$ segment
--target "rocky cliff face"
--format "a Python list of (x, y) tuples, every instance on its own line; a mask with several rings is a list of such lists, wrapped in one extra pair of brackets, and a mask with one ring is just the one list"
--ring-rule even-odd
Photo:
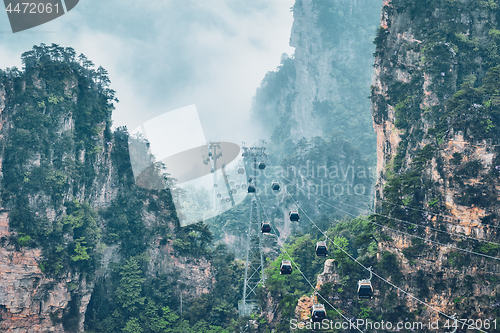
[[(62, 322), (54, 325), (51, 316), (65, 309), (72, 298), (65, 283), (79, 282), (79, 277), (69, 275), (57, 281), (44, 275), (39, 266), (42, 256), (41, 249), (37, 248), (31, 249), (17, 249), (13, 246), (6, 245), (6, 240), (16, 234), (9, 229), (9, 211), (3, 208), (0, 224), (0, 237), (3, 245), (0, 249), (0, 326), (3, 331), (48, 332), (63, 332)], [(2, 138), (7, 137), (7, 131), (10, 125), (5, 110), (6, 93), (4, 84), (0, 91), (0, 113), (2, 117)], [(87, 304), (90, 294), (85, 289), (85, 296)], [(86, 303), (81, 303), (84, 312), (86, 307)]]
[[(329, 138), (332, 133), (336, 135), (341, 134), (357, 143), (370, 146), (373, 138), (368, 134), (370, 126), (369, 111), (369, 103), (365, 97), (370, 93), (364, 87), (368, 87), (372, 74), (371, 44), (377, 24), (377, 12), (380, 5), (379, 1), (373, 0), (348, 1), (340, 0), (326, 1), (310, 0), (297, 0), (293, 6), (294, 21), (291, 32), (290, 45), (296, 48), (293, 56), (283, 55), (281, 65), (276, 72), (268, 72), (256, 94), (253, 110), (254, 114), (278, 143), (290, 138), (295, 143), (303, 137), (309, 140), (317, 136)], [(348, 118), (348, 114), (355, 115), (356, 120)]]
[[(499, 1), (418, 1), (384, 0), (381, 25), (376, 40), (375, 75), (372, 86), (373, 123), (377, 137), (378, 211), (392, 218), (380, 218), (379, 222), (396, 229), (402, 227), (409, 233), (438, 242), (498, 257), (498, 245), (433, 231), (427, 227), (498, 243), (499, 150), (498, 145), (499, 118), (498, 81)], [(401, 262), (405, 279), (403, 289), (423, 298), (434, 307), (449, 314), (455, 312), (467, 314), (467, 318), (494, 318), (496, 310), (490, 306), (500, 290), (495, 276), (499, 271), (498, 261), (457, 251), (438, 244), (419, 240), (397, 232), (386, 230), (389, 238), (379, 244), (379, 250), (395, 253)], [(406, 303), (412, 312), (420, 306), (408, 298)], [(424, 318), (437, 317), (436, 313), (425, 311), (421, 314)], [(398, 222), (402, 220), (422, 226), (414, 227)]]
[[(327, 259), (324, 264), (324, 269), (322, 273), (318, 275), (317, 280), (316, 289), (321, 293), (325, 292), (320, 290), (325, 284), (329, 283), (335, 286), (340, 286), (340, 278), (337, 269), (336, 264), (334, 259)], [(295, 311), (295, 315), (298, 320), (303, 322), (307, 322), (310, 318), (311, 314), (311, 309), (313, 302), (312, 296), (302, 296), (298, 301)], [(316, 296), (315, 303), (323, 303), (324, 300)], [(330, 298), (330, 301), (338, 300), (339, 296), (334, 298)]]
[[(294, 7), (294, 22), (292, 28), (290, 40), (290, 46), (295, 47), (294, 60), (294, 70), (295, 74), (294, 91), (295, 97), (292, 103), (289, 104), (292, 119), (295, 121), (290, 133), (291, 137), (303, 137), (310, 139), (316, 136), (321, 136), (322, 132), (317, 119), (314, 119), (313, 113), (314, 103), (316, 100), (320, 102), (333, 99), (338, 88), (338, 84), (335, 79), (330, 76), (332, 63), (334, 58), (334, 51), (330, 49), (325, 50), (322, 42), (320, 30), (316, 28), (317, 14), (314, 9), (312, 0), (298, 1)], [(286, 110), (280, 110), (282, 115)], [(279, 105), (285, 105), (282, 101)]]
[[(80, 314), (84, 314), (90, 297), (91, 290), (87, 289), (84, 278), (77, 292), (71, 293), (66, 286), (70, 283), (80, 284), (80, 275), (73, 276), (69, 274), (64, 277), (56, 279), (46, 277), (38, 266), (42, 256), (40, 249), (23, 249), (19, 251), (9, 247), (1, 247), (0, 252), (0, 304), (0, 327), (3, 332), (64, 332), (62, 323), (54, 324), (53, 319), (60, 318), (64, 310), (68, 308), (69, 301), (73, 298), (78, 298)], [(7, 237), (11, 236), (8, 226), (8, 213), (2, 213), (0, 224), (0, 237)], [(80, 326), (83, 331), (83, 321), (79, 321)]]
[[(139, 199), (130, 195), (134, 190), (127, 150), (128, 136), (119, 131), (113, 134), (110, 129), (113, 92), (106, 87), (109, 82), (103, 69), (91, 70), (92, 63), (81, 57), (77, 62), (72, 49), (41, 46), (22, 55), (26, 68), (21, 72), (14, 69), (3, 72), (0, 84), (0, 135), (1, 139), (0, 162), (2, 169), (0, 220), (0, 332), (83, 332), (85, 316), (96, 283), (110, 275), (110, 263), (120, 263), (124, 254), (120, 247), (124, 241), (111, 232), (109, 222), (114, 216), (110, 211), (117, 213), (111, 206), (118, 200), (135, 200), (141, 203), (135, 221), (147, 236), (143, 245), (149, 254), (149, 275), (179, 271), (186, 287), (183, 292), (187, 300), (208, 292), (212, 286), (214, 273), (210, 262), (202, 258), (193, 261), (186, 255), (174, 255), (175, 225), (171, 207), (168, 200), (158, 198), (159, 193), (142, 192)], [(152, 232), (161, 228), (166, 232)], [(127, 198), (123, 199), (123, 193), (129, 193)]]
[[(92, 283), (88, 286), (85, 278), (78, 273), (69, 273), (56, 279), (45, 275), (39, 267), (43, 257), (41, 248), (19, 248), (7, 241), (18, 234), (9, 228), (9, 209), (2, 207), (3, 211), (0, 218), (0, 236), (2, 247), (0, 247), (0, 328), (5, 332), (64, 332), (62, 322), (55, 323), (69, 307), (69, 302), (73, 299), (77, 300), (78, 314), (84, 314), (92, 292)], [(0, 113), (2, 121), (1, 136), (5, 140), (12, 125), (9, 114), (6, 109), (11, 109), (15, 107), (12, 103), (12, 91), (6, 91), (4, 84), (0, 90)], [(36, 209), (38, 205), (36, 201), (40, 202), (47, 198), (40, 196), (31, 202), (31, 208)], [(71, 123), (60, 127), (60, 133), (72, 130)], [(54, 219), (56, 214), (53, 210), (39, 212)], [(78, 327), (83, 331), (83, 317), (79, 318)], [(31, 164), (40, 165), (39, 155)], [(43, 80), (35, 79), (36, 84), (40, 85)], [(71, 290), (67, 287), (71, 284)], [(3, 155), (0, 159), (3, 162)]]

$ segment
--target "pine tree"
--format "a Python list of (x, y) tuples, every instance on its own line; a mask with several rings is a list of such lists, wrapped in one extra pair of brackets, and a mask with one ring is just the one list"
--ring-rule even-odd
[(130, 312), (134, 312), (140, 306), (144, 305), (145, 297), (141, 297), (142, 291), (142, 286), (145, 279), (141, 277), (141, 271), (138, 263), (136, 259), (132, 258), (131, 257), (121, 269), (119, 273), (121, 277), (119, 285), (116, 291), (117, 302), (121, 307)]

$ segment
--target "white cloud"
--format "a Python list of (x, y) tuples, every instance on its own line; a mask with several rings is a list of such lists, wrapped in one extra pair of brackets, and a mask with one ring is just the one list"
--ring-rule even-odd
[(115, 126), (127, 125), (131, 130), (141, 123), (162, 113), (195, 103), (203, 124), (207, 139), (237, 142), (258, 140), (258, 129), (249, 124), (249, 112), (253, 95), (267, 71), (274, 70), (279, 64), (281, 54), (294, 52), (288, 44), (292, 21), (292, 14), (289, 10), (294, 0), (257, 1), (229, 0), (186, 1), (182, 0), (123, 1), (113, 0), (107, 1), (87, 0), (81, 2), (71, 12), (45, 25), (16, 34), (8, 33), (10, 29), (6, 20), (0, 20), (0, 67), (19, 66), (21, 53), (42, 42), (47, 44), (56, 43), (62, 46), (71, 46), (79, 53), (83, 53), (96, 64), (108, 70), (112, 85), (120, 101), (113, 117)]

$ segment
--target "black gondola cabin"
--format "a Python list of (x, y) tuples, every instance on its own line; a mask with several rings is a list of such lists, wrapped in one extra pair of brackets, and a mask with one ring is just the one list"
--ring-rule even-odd
[(258, 166), (259, 169), (262, 170), (266, 168), (266, 166), (264, 162), (265, 161), (261, 161)]
[(292, 268), (291, 261), (289, 260), (282, 260), (282, 262), (280, 268), (280, 275), (288, 275), (292, 273)]
[(280, 190), (280, 186), (278, 182), (272, 182), (271, 187), (273, 191), (278, 191)]
[(311, 309), (311, 320), (314, 322), (320, 322), (324, 319), (326, 319), (326, 312), (325, 308), (323, 304), (313, 304), (312, 308)]
[(325, 241), (318, 241), (316, 245), (316, 256), (322, 256), (326, 257), (328, 254), (328, 249)]
[(248, 186), (248, 193), (255, 193), (255, 189), (254, 185), (250, 184)]
[(373, 296), (373, 288), (371, 284), (370, 280), (361, 280), (359, 281), (358, 282), (358, 295), (359, 299), (371, 299)]
[(270, 223), (266, 222), (264, 222), (263, 224), (262, 222), (261, 229), (262, 233), (270, 233), (271, 229)]
[(299, 212), (297, 211), (290, 211), (289, 214), (290, 221), (298, 222), (300, 218), (299, 216)]

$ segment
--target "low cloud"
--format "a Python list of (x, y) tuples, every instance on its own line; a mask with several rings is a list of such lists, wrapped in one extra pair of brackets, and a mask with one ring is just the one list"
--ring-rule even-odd
[(293, 4), (293, 0), (260, 1), (230, 0), (189, 1), (179, 0), (172, 1), (158, 0), (149, 1), (113, 0), (107, 1), (88, 0), (80, 2), (72, 11), (58, 19), (28, 31), (12, 34), (7, 20), (0, 20), (0, 68), (20, 66), (19, 56), (34, 45), (42, 43), (73, 47), (77, 53), (83, 53), (96, 64), (106, 68), (120, 101), (113, 117), (114, 126), (126, 126), (131, 130), (141, 123), (162, 113), (191, 104), (196, 104), (207, 139), (231, 141), (236, 143), (256, 141), (260, 135), (260, 127), (250, 124), (249, 114), (252, 98), (266, 72), (275, 69), (279, 64), (281, 54), (294, 52), (288, 45), (292, 22), (292, 14), (289, 9)]

